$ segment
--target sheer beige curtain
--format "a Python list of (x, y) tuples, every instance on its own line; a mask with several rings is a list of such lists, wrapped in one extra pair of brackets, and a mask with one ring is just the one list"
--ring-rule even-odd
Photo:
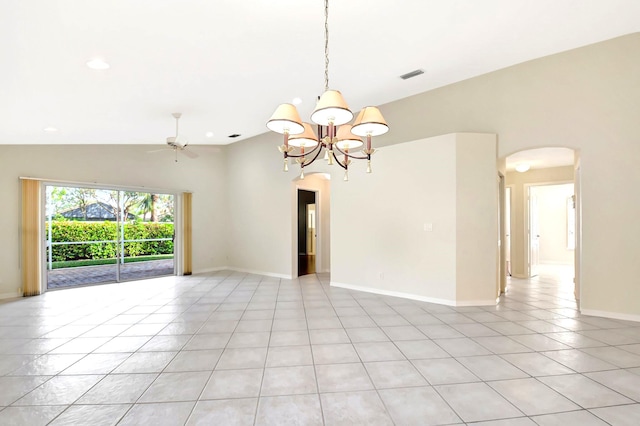
[(192, 193), (185, 192), (182, 197), (183, 215), (183, 275), (192, 275)]
[(41, 294), (42, 275), (41, 262), (41, 247), (40, 243), (41, 227), (41, 181), (30, 179), (21, 179), (21, 197), (22, 201), (21, 212), (21, 260), (22, 290), (24, 296), (32, 296)]

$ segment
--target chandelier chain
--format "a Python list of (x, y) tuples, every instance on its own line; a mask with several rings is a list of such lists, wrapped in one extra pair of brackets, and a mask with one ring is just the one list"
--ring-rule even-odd
[(325, 0), (325, 91), (329, 90), (329, 32), (328, 19), (329, 13), (328, 4), (328, 0)]

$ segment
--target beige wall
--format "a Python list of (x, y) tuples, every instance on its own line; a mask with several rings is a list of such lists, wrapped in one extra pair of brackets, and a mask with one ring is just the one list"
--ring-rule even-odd
[(377, 156), (374, 174), (364, 179), (352, 178), (348, 186), (332, 192), (332, 285), (455, 305), (495, 304), (497, 288), (497, 202), (496, 135), (470, 134), (452, 134), (385, 147)]
[(499, 253), (498, 240), (498, 200), (499, 186), (496, 156), (497, 151), (496, 135), (456, 134), (456, 168), (455, 172), (456, 188), (456, 304), (487, 304), (495, 301), (499, 293), (498, 260)]
[(511, 271), (513, 276), (521, 278), (528, 278), (528, 270), (527, 247), (528, 241), (527, 234), (528, 230), (526, 205), (527, 201), (527, 185), (535, 185), (557, 183), (565, 183), (574, 181), (574, 166), (565, 166), (563, 167), (557, 167), (541, 169), (532, 169), (523, 173), (515, 172), (508, 172), (506, 176), (506, 185), (512, 187), (511, 200)]
[(292, 253), (293, 230), (292, 195), (292, 181), (298, 177), (299, 169), (290, 164), (291, 172), (282, 173), (282, 158), (276, 147), (282, 143), (280, 135), (274, 134), (265, 134), (258, 137), (236, 143), (229, 146), (227, 151), (229, 196), (227, 205), (229, 218), (228, 266), (240, 270), (269, 275), (290, 278), (293, 270)]
[(499, 158), (526, 149), (555, 146), (579, 149), (581, 157), (582, 235), (581, 307), (584, 312), (618, 316), (640, 320), (640, 285), (636, 284), (640, 269), (635, 246), (640, 234), (640, 197), (637, 188), (640, 183), (640, 169), (635, 164), (640, 156), (640, 119), (640, 32), (623, 37), (531, 61), (385, 105), (381, 108), (392, 130), (380, 139), (380, 143), (391, 144), (443, 134), (466, 131), (496, 133), (499, 141)]
[(196, 159), (181, 158), (176, 164), (170, 152), (149, 154), (149, 150), (158, 147), (121, 145), (105, 146), (98, 145), (88, 146), (18, 146), (4, 145), (0, 157), (0, 198), (4, 203), (3, 225), (0, 234), (0, 296), (13, 297), (20, 286), (19, 251), (19, 176), (57, 180), (153, 188), (171, 191), (193, 191), (193, 199), (193, 265), (195, 273), (226, 265), (226, 224), (228, 220), (226, 202), (227, 195), (225, 151), (198, 150), (200, 157)]
[[(454, 304), (457, 298), (456, 279), (456, 231), (457, 151), (483, 147), (489, 152), (482, 157), (487, 162), (474, 163), (465, 171), (460, 171), (460, 179), (465, 190), (473, 191), (474, 175), (480, 167), (489, 178), (488, 203), (480, 193), (465, 205), (488, 205), (495, 210), (495, 170), (496, 166), (495, 135), (447, 135), (386, 147), (373, 157), (373, 174), (365, 174), (365, 162), (354, 162), (350, 169), (350, 181), (343, 181), (343, 170), (336, 165), (329, 167), (322, 162), (312, 165), (302, 185), (313, 187), (311, 170), (330, 174), (330, 265), (332, 282), (373, 291), (388, 291)], [(280, 139), (266, 135), (228, 147), (230, 187), (234, 189), (229, 192), (230, 237), (229, 254), (233, 268), (283, 277), (291, 276), (294, 268), (294, 231), (295, 214), (292, 188), (301, 184), (297, 179), (299, 168), (292, 165), (289, 173), (281, 173), (278, 153), (275, 147)], [(481, 280), (476, 279), (486, 270), (479, 270), (473, 279), (467, 278), (460, 295), (465, 301), (482, 294), (473, 290)], [(495, 268), (489, 272), (489, 301), (495, 298)], [(471, 235), (459, 245), (470, 244), (477, 249), (479, 239)], [(459, 256), (462, 261), (471, 259), (466, 251), (461, 250)], [(465, 161), (470, 162), (478, 153), (477, 148)], [(432, 223), (432, 231), (423, 231), (426, 223)], [(486, 244), (495, 249), (495, 228), (494, 238)], [(468, 224), (473, 232), (482, 225)], [(495, 262), (495, 250), (489, 254), (491, 262)], [(495, 218), (493, 211), (484, 218)], [(489, 228), (494, 226), (490, 219)]]
[[(410, 295), (450, 304), (456, 300), (456, 135), (447, 135), (385, 147), (375, 154), (372, 175), (352, 174), (347, 185), (335, 185), (332, 189), (332, 259), (331, 281), (333, 285), (349, 286), (374, 291)], [(432, 231), (424, 231), (424, 224), (432, 224)]]
[[(636, 246), (640, 233), (640, 197), (637, 188), (640, 183), (640, 168), (635, 166), (640, 154), (640, 101), (640, 32), (627, 36), (528, 62), (381, 106), (392, 131), (374, 141), (376, 146), (391, 145), (459, 132), (494, 133), (498, 135), (498, 154), (500, 158), (521, 150), (549, 146), (562, 146), (580, 150), (581, 161), (582, 295), (581, 306), (584, 312), (629, 318), (640, 319), (640, 286), (636, 283), (640, 272)], [(209, 168), (163, 176), (165, 186), (195, 187), (194, 205), (205, 240), (202, 247), (208, 248), (225, 237), (224, 226), (228, 229), (228, 261), (219, 261), (224, 254), (213, 249), (200, 254), (196, 265), (227, 265), (263, 272), (274, 272), (288, 277), (291, 273), (291, 175), (279, 172), (281, 161), (275, 147), (282, 142), (279, 135), (266, 134), (229, 146), (227, 162), (215, 160)], [(60, 154), (70, 148), (14, 148), (2, 151), (0, 194), (7, 203), (17, 204), (17, 175), (52, 175), (77, 180), (103, 180), (129, 184), (153, 182), (153, 172), (144, 166), (140, 172), (107, 172), (102, 168), (121, 161), (134, 171), (139, 162), (127, 161), (129, 151), (95, 148), (104, 158), (97, 159), (86, 150), (71, 157)], [(1, 291), (10, 291), (16, 284), (17, 209), (9, 209), (9, 231), (2, 238), (0, 266)], [(332, 171), (332, 207), (341, 187), (349, 194), (355, 185), (343, 187), (340, 171)], [(353, 211), (362, 212), (363, 195), (354, 192), (351, 197), (344, 197)], [(196, 206), (197, 192), (214, 193), (206, 203)], [(229, 193), (226, 211), (208, 210), (223, 204), (225, 183)], [(385, 161), (386, 149), (374, 157), (374, 170)], [(404, 174), (404, 163), (396, 163), (389, 174)], [(393, 238), (395, 227), (379, 230), (383, 238)], [(440, 247), (446, 251), (452, 248), (445, 238)], [(440, 217), (440, 210), (428, 210), (429, 216)], [(332, 226), (340, 220), (337, 214), (332, 214)], [(339, 243), (333, 239), (332, 258)], [(148, 158), (140, 152), (134, 156), (139, 160)], [(374, 186), (367, 194), (378, 196)], [(381, 207), (386, 209), (391, 204), (382, 200)], [(355, 230), (358, 222), (353, 220), (349, 223)], [(56, 162), (48, 163), (48, 152)], [(357, 181), (353, 172), (350, 184)], [(325, 170), (314, 165), (316, 172)], [(386, 253), (394, 259), (393, 250)]]

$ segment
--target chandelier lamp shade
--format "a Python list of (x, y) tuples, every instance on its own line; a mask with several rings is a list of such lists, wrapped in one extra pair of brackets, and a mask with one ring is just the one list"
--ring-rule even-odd
[(372, 137), (381, 135), (387, 132), (389, 128), (379, 109), (374, 106), (366, 106), (355, 117), (339, 91), (329, 89), (328, 57), (328, 0), (325, 1), (325, 92), (320, 96), (310, 119), (316, 125), (317, 134), (312, 124), (302, 121), (295, 106), (288, 103), (279, 105), (267, 123), (267, 129), (283, 135), (283, 144), (278, 148), (284, 157), (284, 172), (288, 171), (288, 159), (293, 158), (301, 167), (300, 177), (304, 179), (304, 169), (318, 159), (322, 152), (329, 165), (336, 163), (345, 170), (344, 180), (348, 180), (348, 169), (353, 160), (367, 160), (367, 173), (371, 173), (371, 157), (375, 150), (372, 146)]

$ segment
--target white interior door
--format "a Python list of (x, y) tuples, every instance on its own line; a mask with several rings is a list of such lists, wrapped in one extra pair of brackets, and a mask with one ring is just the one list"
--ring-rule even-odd
[(537, 276), (539, 273), (539, 257), (540, 243), (539, 224), (538, 203), (537, 196), (532, 187), (529, 187), (529, 209), (528, 207), (529, 215), (529, 277)]

